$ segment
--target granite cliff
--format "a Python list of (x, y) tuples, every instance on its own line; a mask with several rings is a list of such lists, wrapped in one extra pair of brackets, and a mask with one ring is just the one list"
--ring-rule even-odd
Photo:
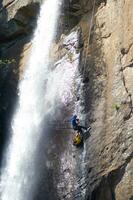
[[(53, 187), (57, 192), (57, 196), (48, 195), (48, 199), (53, 199), (104, 200), (133, 200), (133, 104), (133, 87), (132, 85), (133, 71), (133, 4), (132, 0), (98, 0), (95, 2), (88, 0), (69, 1), (65, 0), (63, 5), (61, 19), (59, 25), (61, 28), (57, 36), (57, 39), (53, 45), (53, 51), (50, 56), (54, 56), (55, 62), (69, 52), (67, 47), (68, 43), (64, 46), (64, 41), (67, 36), (76, 31), (79, 33), (79, 45), (75, 48), (80, 54), (80, 64), (79, 68), (83, 79), (82, 103), (84, 108), (82, 112), (92, 128), (91, 130), (90, 137), (86, 140), (84, 149), (77, 150), (72, 145), (71, 136), (65, 136), (65, 144), (63, 144), (63, 153), (59, 143), (63, 143), (64, 137), (60, 136), (58, 143), (56, 138), (53, 139), (53, 143), (57, 143), (54, 148), (50, 153), (55, 167), (52, 174), (53, 179), (56, 183)], [(17, 86), (23, 72), (32, 44), (32, 37), (33, 31), (36, 25), (36, 20), (41, 2), (38, 0), (27, 0), (23, 1), (11, 0), (3, 0), (0, 4), (0, 54), (1, 58), (0, 71), (0, 115), (1, 153), (8, 136), (8, 129), (12, 115), (13, 108), (17, 98)], [(36, 200), (43, 198), (43, 187), (41, 187), (42, 196), (38, 195)], [(58, 158), (53, 156), (54, 151), (58, 152)], [(62, 167), (57, 164), (62, 162)], [(49, 181), (49, 185), (54, 184)], [(54, 187), (57, 183), (58, 188)], [(80, 95), (77, 100), (80, 99)]]

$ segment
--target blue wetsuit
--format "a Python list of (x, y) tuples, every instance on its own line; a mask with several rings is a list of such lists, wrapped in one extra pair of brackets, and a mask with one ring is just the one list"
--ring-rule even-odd
[(77, 116), (75, 114), (71, 119), (71, 123), (74, 129), (75, 128), (78, 126), (77, 120)]
[(71, 123), (74, 130), (76, 130), (80, 133), (82, 133), (82, 129), (88, 130), (86, 129), (88, 128), (78, 125), (78, 121), (77, 123), (78, 119), (76, 115), (74, 115), (71, 119)]

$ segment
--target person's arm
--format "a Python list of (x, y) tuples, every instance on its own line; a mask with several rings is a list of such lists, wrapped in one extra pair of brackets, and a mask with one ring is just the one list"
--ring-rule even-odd
[(76, 120), (77, 124), (77, 126), (80, 122), (78, 118)]

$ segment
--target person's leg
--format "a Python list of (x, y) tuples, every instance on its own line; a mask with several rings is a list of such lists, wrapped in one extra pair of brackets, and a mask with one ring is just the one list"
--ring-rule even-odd
[(83, 133), (82, 128), (82, 126), (77, 126), (77, 131), (80, 135), (81, 134)]
[(72, 128), (74, 129), (72, 130), (77, 131), (78, 129), (78, 127), (76, 126)]
[(81, 126), (77, 126), (81, 129), (87, 130), (87, 127)]

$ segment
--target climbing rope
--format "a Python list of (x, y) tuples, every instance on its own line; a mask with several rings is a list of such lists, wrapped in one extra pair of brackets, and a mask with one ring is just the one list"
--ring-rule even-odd
[(87, 48), (85, 54), (85, 61), (83, 67), (83, 77), (84, 77), (86, 65), (87, 60), (87, 56), (89, 48), (90, 39), (92, 26), (93, 24), (94, 14), (95, 10), (96, 0), (94, 0), (93, 3), (92, 17), (91, 18), (90, 27), (88, 39)]
[(67, 13), (68, 17), (67, 15), (68, 21), (68, 23), (67, 21), (68, 25), (68, 29), (70, 30), (70, 13), (71, 1), (69, 0), (68, 5), (68, 9)]

